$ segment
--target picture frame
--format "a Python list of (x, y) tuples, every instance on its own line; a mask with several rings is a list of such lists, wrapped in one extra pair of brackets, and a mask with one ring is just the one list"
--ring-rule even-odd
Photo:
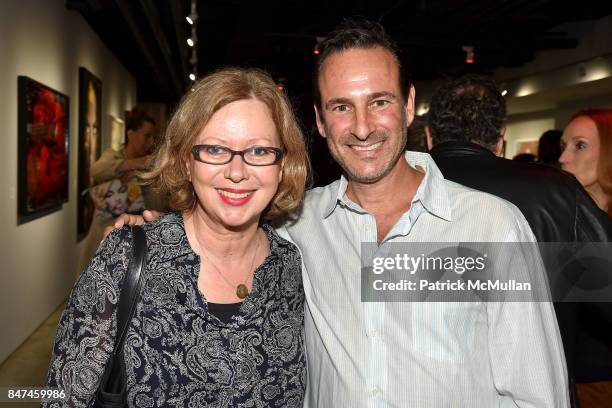
[(101, 137), (102, 117), (101, 113), (102, 91), (102, 81), (85, 68), (80, 66), (79, 71), (79, 119), (78, 142), (78, 166), (77, 189), (77, 242), (83, 239), (88, 233), (93, 217), (95, 207), (88, 190), (93, 184), (90, 175), (90, 166), (99, 159), (101, 152)]
[(18, 76), (18, 225), (25, 223), (59, 210), (69, 197), (69, 97), (62, 93), (26, 76)]

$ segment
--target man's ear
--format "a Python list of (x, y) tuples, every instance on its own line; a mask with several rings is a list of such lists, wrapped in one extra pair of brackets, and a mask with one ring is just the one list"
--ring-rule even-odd
[(433, 147), (433, 143), (430, 130), (428, 125), (427, 124), (424, 128), (424, 130), (426, 137), (426, 142), (428, 150), (431, 150)]
[(505, 128), (501, 128), (503, 129), (500, 129), (500, 136), (495, 146), (495, 150), (494, 152), (496, 156), (501, 157), (503, 150), (504, 142)]
[(407, 95), (406, 105), (405, 110), (406, 108), (406, 127), (410, 126), (410, 125), (414, 119), (415, 113), (415, 90), (414, 86), (411, 85)]
[(318, 130), (320, 134), (323, 138), (326, 138), (325, 129), (323, 122), (322, 114), (319, 110), (318, 106), (315, 103), (314, 107), (316, 119), (316, 123)]

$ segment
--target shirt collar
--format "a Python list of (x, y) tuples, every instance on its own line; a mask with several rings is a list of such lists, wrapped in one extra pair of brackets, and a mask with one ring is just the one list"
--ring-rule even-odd
[[(444, 177), (429, 154), (425, 153), (406, 151), (404, 158), (411, 167), (424, 170), (425, 174), (413, 198), (412, 203), (420, 202), (424, 209), (433, 215), (448, 221), (452, 221), (452, 216), (451, 205), (447, 188)], [(346, 190), (348, 185), (348, 181), (343, 174), (339, 181), (334, 183), (330, 186), (331, 190), (330, 199), (326, 206), (324, 206), (321, 215), (322, 218), (326, 218), (331, 215), (340, 203), (352, 208), (355, 206), (346, 197)]]

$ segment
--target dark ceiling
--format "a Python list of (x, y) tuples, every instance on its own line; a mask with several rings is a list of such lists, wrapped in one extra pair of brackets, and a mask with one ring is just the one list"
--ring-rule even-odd
[[(365, 1), (299, 0), (197, 0), (198, 73), (202, 75), (220, 66), (236, 64), (264, 68), (284, 84), (292, 99), (305, 101), (310, 97), (310, 75), (316, 57), (313, 52), (317, 41), (344, 17), (359, 16), (380, 21), (400, 45), (416, 81), (469, 72), (491, 72), (499, 66), (520, 66), (532, 59), (536, 51), (548, 49), (574, 48), (578, 42), (556, 27), (564, 23), (598, 18), (612, 13), (612, 1), (586, 0), (569, 2), (550, 0), (511, 0), (501, 1), (467, 0)], [(185, 43), (192, 29), (185, 20), (190, 11), (190, 0), (66, 0), (66, 8), (79, 12), (138, 81), (138, 97), (139, 101), (175, 103), (189, 86), (191, 48)], [(470, 65), (465, 63), (464, 45), (475, 46), (475, 63)]]

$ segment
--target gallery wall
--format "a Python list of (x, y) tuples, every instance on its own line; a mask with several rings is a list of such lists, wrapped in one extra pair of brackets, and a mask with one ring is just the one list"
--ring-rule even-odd
[(553, 30), (569, 33), (570, 38), (576, 38), (578, 42), (576, 49), (542, 51), (537, 53), (533, 61), (519, 68), (497, 70), (495, 77), (501, 87), (507, 91), (508, 115), (508, 125), (506, 135), (506, 157), (512, 158), (520, 144), (530, 140), (536, 141), (544, 131), (551, 129), (563, 129), (571, 115), (581, 109), (592, 107), (612, 106), (612, 15), (597, 20), (568, 24)]
[[(76, 236), (76, 212), (78, 125), (78, 89), (79, 67), (85, 67), (102, 81), (102, 150), (110, 145), (109, 114), (123, 119), (124, 112), (136, 105), (136, 81), (104, 45), (80, 14), (67, 10), (63, 0), (21, 0), (17, 1), (0, 1), (0, 148), (0, 279), (0, 362), (19, 346), (67, 297), (73, 285), (80, 248)], [(17, 225), (18, 166), (17, 81), (18, 75), (25, 75), (70, 97), (69, 199), (60, 210), (24, 224)]]
[[(612, 15), (595, 20), (577, 22), (553, 28), (550, 31), (567, 32), (569, 37), (577, 39), (578, 43), (576, 48), (563, 50), (547, 50), (536, 53), (534, 59), (523, 66), (511, 69), (500, 68), (492, 75), (505, 92), (508, 108), (508, 124), (505, 137), (506, 143), (506, 157), (512, 158), (523, 142), (537, 140), (544, 131), (551, 129), (563, 129), (572, 114), (587, 107), (612, 107)], [(440, 81), (416, 82), (416, 112), (420, 115), (427, 113), (431, 96), (436, 88), (440, 85)]]

